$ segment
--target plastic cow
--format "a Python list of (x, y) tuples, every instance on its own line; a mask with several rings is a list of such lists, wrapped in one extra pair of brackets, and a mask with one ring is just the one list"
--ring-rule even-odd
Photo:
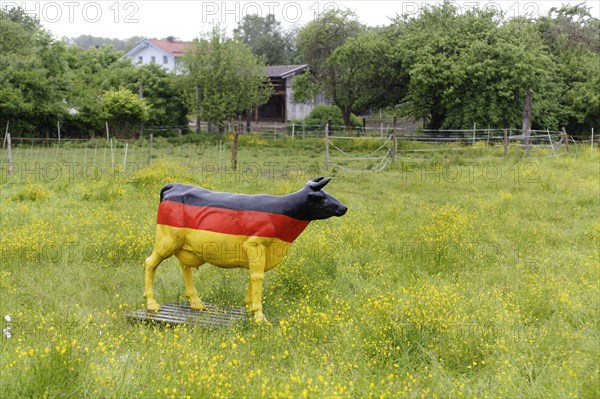
[(187, 296), (193, 309), (204, 310), (204, 305), (199, 298), (192, 279), (192, 268), (196, 268), (207, 262), (223, 268), (247, 268), (251, 274), (245, 301), (247, 308), (254, 313), (254, 320), (258, 322), (266, 321), (262, 311), (262, 288), (264, 273), (280, 263), (290, 246), (311, 221), (344, 215), (348, 208), (322, 189), (332, 179), (320, 177), (310, 180), (300, 191), (283, 196), (235, 194), (210, 191), (199, 187), (181, 184), (169, 184), (161, 189), (154, 251), (145, 261), (145, 295), (148, 310), (159, 311), (160, 306), (155, 299), (153, 284), (156, 269), (162, 261), (174, 255), (178, 258), (183, 274)]

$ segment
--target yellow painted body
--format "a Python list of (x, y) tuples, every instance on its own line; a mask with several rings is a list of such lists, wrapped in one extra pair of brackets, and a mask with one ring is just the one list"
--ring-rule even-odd
[(258, 322), (266, 321), (262, 311), (262, 285), (264, 278), (264, 272), (271, 269), (281, 262), (291, 244), (276, 238), (224, 234), (209, 231), (174, 227), (158, 224), (156, 230), (156, 239), (154, 251), (145, 261), (145, 296), (147, 300), (147, 310), (160, 311), (160, 306), (155, 299), (153, 285), (155, 270), (163, 260), (175, 255), (179, 260), (186, 288), (186, 295), (189, 299), (192, 309), (203, 310), (204, 306), (199, 298), (192, 279), (192, 269), (208, 263), (225, 268), (244, 268), (250, 271), (250, 280), (245, 301), (247, 308), (254, 313), (254, 319)]

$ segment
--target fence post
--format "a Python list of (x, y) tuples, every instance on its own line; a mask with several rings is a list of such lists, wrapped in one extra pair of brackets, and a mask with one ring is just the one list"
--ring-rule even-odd
[(593, 155), (594, 141), (594, 129), (592, 126), (591, 131), (591, 151), (590, 155), (592, 156)]
[(231, 166), (233, 171), (235, 172), (237, 168), (237, 160), (238, 144), (239, 130), (241, 129), (236, 128), (234, 130), (231, 148)]
[(328, 121), (325, 127), (325, 153), (326, 169), (328, 170), (330, 165), (329, 152), (329, 131), (330, 121)]
[(61, 138), (60, 121), (57, 121), (57, 131), (58, 141), (60, 144)]
[(109, 121), (105, 120), (106, 135), (107, 141), (107, 143), (110, 139), (109, 132), (109, 127), (108, 122)]
[(126, 143), (124, 154), (123, 167), (123, 171), (125, 171), (127, 159), (128, 147), (128, 143)]
[(504, 154), (504, 158), (508, 157), (507, 156), (508, 150), (508, 133), (506, 128), (504, 129), (503, 130), (503, 136)]
[(291, 136), (292, 140), (294, 140), (295, 130), (295, 123), (292, 123), (292, 133), (291, 131), (292, 135)]
[(522, 117), (522, 143), (526, 148), (526, 154), (529, 154), (530, 143), (531, 125), (531, 111), (532, 103), (533, 91), (530, 87), (527, 92), (526, 97), (524, 103)]
[(302, 138), (305, 139), (305, 122), (303, 119), (302, 126)]
[(8, 176), (11, 176), (13, 167), (12, 166), (12, 159), (11, 144), (11, 140), (10, 133), (7, 133), (5, 137), (6, 137), (7, 148), (8, 152), (8, 168), (7, 172)]
[(149, 137), (148, 152), (147, 165), (149, 166), (151, 163), (152, 152), (153, 138), (153, 134), (151, 133)]
[(555, 153), (555, 149), (552, 141), (552, 137), (551, 137), (549, 129), (547, 129), (547, 133), (553, 154)]
[(7, 122), (5, 134), (4, 138), (3, 147), (3, 148), (6, 147), (7, 141), (7, 137), (9, 129), (9, 121), (10, 123), (9, 119)]
[(111, 155), (111, 168), (113, 168), (114, 170), (115, 164), (114, 151), (113, 142), (112, 138), (110, 139)]
[(196, 124), (195, 130), (195, 134), (199, 134), (201, 130), (200, 122), (201, 124), (200, 117), (200, 87), (196, 85), (195, 90), (195, 126)]
[(562, 127), (562, 134), (564, 142), (565, 142), (567, 152), (569, 149), (569, 138), (567, 133), (565, 127)]
[(397, 158), (397, 135), (396, 124), (397, 120), (395, 115), (393, 121), (393, 127), (392, 154), (392, 162), (396, 162)]
[(473, 133), (472, 144), (475, 145), (476, 139), (476, 123), (474, 123), (473, 128)]

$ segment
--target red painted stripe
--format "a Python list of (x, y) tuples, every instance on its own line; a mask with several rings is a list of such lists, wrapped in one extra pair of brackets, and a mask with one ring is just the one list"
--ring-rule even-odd
[(275, 238), (291, 243), (297, 238), (308, 225), (309, 221), (298, 220), (285, 215), (265, 212), (242, 210), (233, 210), (221, 208), (189, 205), (173, 201), (165, 200), (159, 204), (157, 223), (174, 227), (204, 230), (226, 234)]

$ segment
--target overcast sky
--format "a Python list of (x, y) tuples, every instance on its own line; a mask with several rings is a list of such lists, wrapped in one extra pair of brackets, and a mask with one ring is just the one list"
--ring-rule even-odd
[[(29, 13), (38, 17), (44, 26), (56, 36), (76, 37), (83, 34), (122, 39), (134, 36), (162, 38), (172, 35), (183, 40), (190, 40), (202, 33), (208, 32), (215, 23), (219, 23), (231, 31), (245, 15), (257, 14), (264, 16), (272, 12), (285, 28), (296, 25), (301, 26), (314, 19), (315, 15), (329, 8), (348, 8), (355, 11), (361, 22), (372, 26), (389, 24), (389, 19), (399, 14), (417, 14), (424, 6), (442, 2), (428, 1), (368, 1), (362, 0), (346, 1), (287, 0), (277, 1), (191, 1), (141, 0), (135, 1), (100, 0), (94, 1), (61, 0), (53, 1), (8, 1), (0, 0), (0, 6), (4, 8), (22, 6)], [(568, 1), (519, 1), (515, 0), (477, 1), (464, 0), (452, 2), (463, 11), (477, 6), (481, 8), (490, 7), (504, 10), (510, 16), (523, 15), (544, 16), (552, 6), (558, 6)], [(592, 6), (593, 16), (600, 17), (600, 8), (597, 1), (587, 1), (588, 6)], [(570, 2), (576, 5), (579, 1)]]

